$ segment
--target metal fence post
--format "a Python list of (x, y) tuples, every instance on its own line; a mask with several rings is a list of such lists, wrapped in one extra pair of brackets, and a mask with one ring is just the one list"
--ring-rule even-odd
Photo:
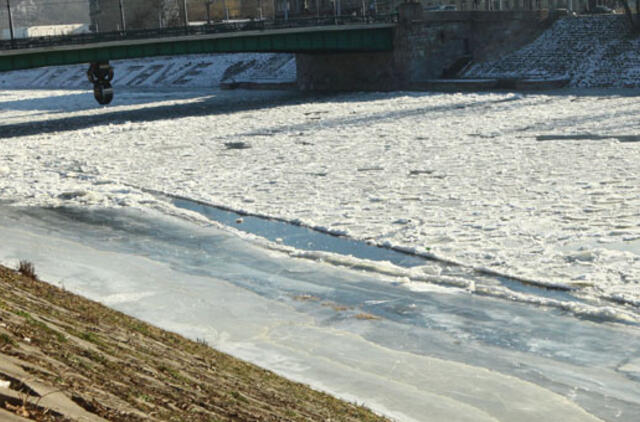
[(189, 24), (188, 15), (187, 0), (183, 0), (183, 6), (184, 18), (184, 22), (185, 28), (189, 29), (188, 28)]
[(123, 4), (123, 0), (119, 0), (120, 19), (121, 21), (121, 30), (122, 32), (126, 32), (126, 24), (124, 10)]
[(14, 31), (12, 19), (12, 14), (10, 4), (10, 0), (7, 0), (8, 18), (8, 19), (10, 34), (11, 41), (13, 44), (14, 40)]
[(212, 0), (207, 0), (206, 5), (207, 20), (207, 24), (210, 25), (211, 23), (211, 14), (210, 9), (213, 2)]
[(228, 24), (229, 18), (229, 11), (226, 2), (226, 0), (223, 0), (223, 6), (225, 14), (225, 18)]

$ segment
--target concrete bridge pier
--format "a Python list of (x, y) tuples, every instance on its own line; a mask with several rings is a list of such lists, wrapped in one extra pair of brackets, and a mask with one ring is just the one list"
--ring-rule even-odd
[(399, 23), (394, 30), (393, 50), (380, 52), (334, 53), (324, 54), (296, 54), (297, 78), (298, 89), (305, 91), (388, 91), (402, 88), (406, 64), (402, 60), (406, 54), (399, 52), (399, 48), (411, 47), (411, 43), (406, 42), (406, 32), (403, 28), (410, 27), (413, 19), (422, 19), (422, 6), (418, 3), (406, 3), (399, 6)]
[(323, 54), (296, 54), (297, 84), (299, 89), (303, 91), (368, 91), (372, 90), (387, 91), (397, 89), (397, 81), (395, 75), (393, 52), (374, 52), (370, 53), (345, 53)]

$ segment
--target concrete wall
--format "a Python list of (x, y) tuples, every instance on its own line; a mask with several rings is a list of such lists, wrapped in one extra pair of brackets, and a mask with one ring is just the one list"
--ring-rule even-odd
[(555, 18), (546, 10), (528, 11), (508, 11), (498, 12), (478, 11), (435, 13), (422, 13), (404, 5), (401, 9), (401, 16), (406, 15), (401, 21), (396, 34), (395, 46), (397, 51), (395, 55), (399, 71), (404, 72), (406, 82), (443, 77), (444, 72), (454, 66), (460, 58), (467, 56), (476, 60), (482, 60), (514, 50), (533, 40), (549, 26)]
[(304, 91), (389, 91), (398, 87), (395, 75), (393, 52), (382, 52), (380, 53), (350, 53), (328, 54), (296, 54), (296, 60), (297, 82), (298, 88)]
[(484, 59), (494, 54), (509, 52), (535, 39), (553, 20), (546, 11), (483, 12), (479, 11), (435, 13), (424, 13), (421, 5), (417, 3), (404, 3), (399, 8), (399, 22), (394, 33), (394, 51), (387, 53), (315, 55), (303, 54), (296, 55), (298, 74), (298, 87), (303, 90), (388, 90), (409, 88), (412, 84), (443, 77), (471, 58)]
[[(143, 29), (148, 29), (171, 26), (179, 26), (184, 24), (184, 13), (180, 3), (176, 0), (122, 0), (126, 30)], [(119, 0), (90, 0), (90, 6), (91, 22), (99, 32), (105, 32), (118, 31), (122, 30)]]
[(450, 20), (440, 19), (445, 13), (436, 14), (436, 19), (430, 19), (422, 12), (422, 8), (418, 3), (402, 5), (399, 9), (400, 15), (399, 24), (396, 30), (394, 42), (394, 62), (398, 84), (403, 87), (407, 86), (416, 81), (441, 77), (442, 73), (451, 66), (459, 59), (469, 54), (470, 25), (467, 18), (452, 15)]

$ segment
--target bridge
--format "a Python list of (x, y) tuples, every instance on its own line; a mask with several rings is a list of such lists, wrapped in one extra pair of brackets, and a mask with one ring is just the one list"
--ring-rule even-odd
[(507, 12), (473, 11), (438, 13), (424, 13), (420, 3), (403, 3), (398, 6), (398, 14), (378, 17), (331, 17), (275, 22), (251, 21), (229, 24), (104, 34), (93, 34), (0, 42), (0, 71), (25, 69), (45, 66), (90, 63), (88, 78), (94, 85), (94, 97), (102, 104), (108, 104), (114, 96), (111, 86), (114, 71), (108, 62), (113, 60), (168, 55), (246, 52), (283, 52), (296, 54), (297, 85), (300, 90), (329, 91), (411, 89), (433, 79), (453, 76), (474, 57), (482, 56), (496, 46), (503, 50), (518, 47), (522, 39), (535, 37), (557, 17), (543, 11), (517, 11)]
[(125, 33), (86, 34), (7, 41), (0, 43), (0, 72), (50, 66), (91, 63), (88, 76), (93, 83), (96, 100), (102, 104), (108, 104), (114, 96), (110, 83), (114, 71), (108, 62), (113, 60), (176, 55), (248, 52), (317, 53), (378, 52), (393, 50), (393, 16), (384, 16), (374, 19), (351, 18), (311, 19), (289, 21), (278, 24), (261, 21), (151, 30), (129, 31)]

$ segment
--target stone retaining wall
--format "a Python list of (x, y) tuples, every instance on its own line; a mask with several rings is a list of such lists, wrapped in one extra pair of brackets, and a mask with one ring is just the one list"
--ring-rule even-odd
[(298, 87), (303, 90), (383, 90), (406, 89), (420, 82), (441, 77), (467, 57), (482, 57), (491, 56), (491, 46), (499, 46), (500, 50), (516, 48), (532, 39), (546, 27), (550, 21), (548, 14), (540, 11), (488, 12), (477, 11), (469, 12), (425, 13), (419, 3), (404, 3), (399, 9), (399, 22), (395, 30), (393, 52), (380, 53), (326, 54), (318, 55), (296, 54)]

